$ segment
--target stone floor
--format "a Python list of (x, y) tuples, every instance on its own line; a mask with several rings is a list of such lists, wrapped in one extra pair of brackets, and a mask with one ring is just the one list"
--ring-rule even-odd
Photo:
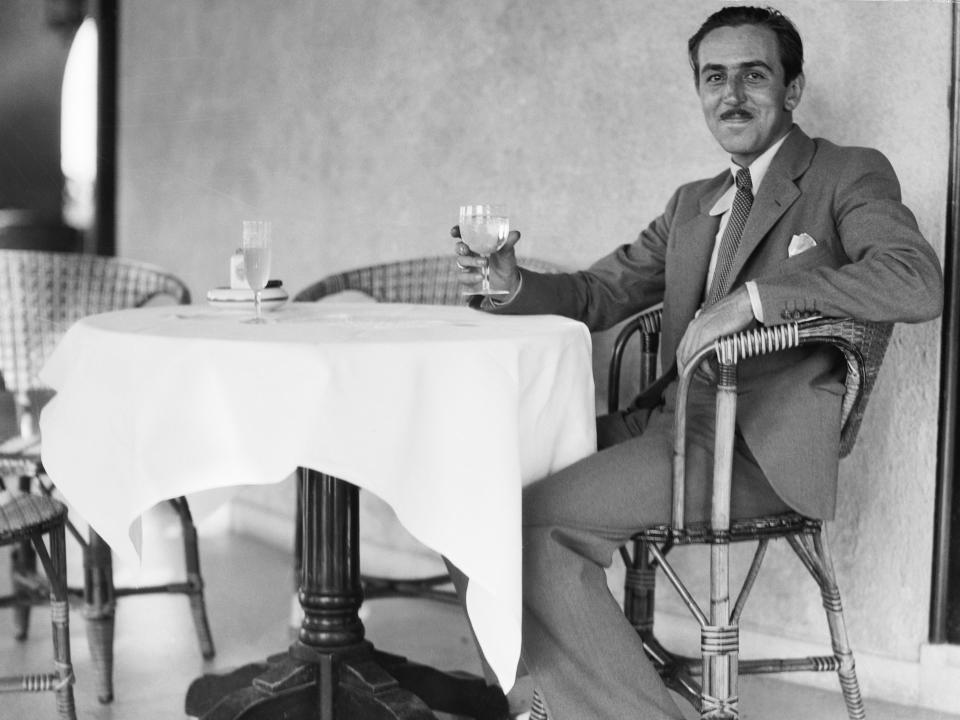
[[(77, 679), (76, 694), (79, 718), (90, 720), (167, 720), (184, 717), (183, 702), (187, 686), (197, 675), (258, 660), (286, 648), (292, 636), (289, 627), (292, 588), (289, 555), (256, 541), (229, 533), (221, 527), (202, 536), (202, 562), (212, 627), (218, 653), (210, 663), (201, 660), (185, 599), (174, 596), (145, 596), (124, 598), (118, 604), (115, 652), (115, 702), (101, 706), (93, 697), (90, 660), (79, 606), (72, 611), (71, 639)], [(363, 611), (369, 638), (379, 647), (438, 667), (478, 672), (479, 664), (461, 611), (455, 606), (432, 602), (393, 599), (368, 602)], [(742, 720), (842, 720), (847, 717), (840, 694), (767, 678), (751, 677), (741, 681)], [(9, 610), (0, 612), (0, 673), (6, 674), (19, 667), (46, 671), (50, 662), (50, 628), (45, 607), (34, 610), (30, 639), (24, 643), (13, 642)], [(53, 698), (46, 695), (7, 694), (0, 697), (0, 720), (56, 718)], [(179, 539), (160, 527), (149, 544), (154, 554), (145, 558), (144, 582), (157, 579), (149, 568), (179, 565)], [(960, 716), (876, 702), (866, 701), (869, 720), (960, 720)], [(514, 708), (520, 713), (529, 701), (530, 685), (522, 681), (510, 695)], [(8, 589), (8, 552), (0, 549), (0, 593)], [(82, 572), (81, 559), (74, 549), (70, 557), (71, 581), (79, 583)], [(120, 583), (131, 572), (117, 567)]]

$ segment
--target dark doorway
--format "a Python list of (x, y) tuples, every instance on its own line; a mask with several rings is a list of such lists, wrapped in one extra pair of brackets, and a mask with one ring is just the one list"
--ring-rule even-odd
[[(115, 254), (116, 47), (117, 25), (117, 0), (4, 0), (0, 5), (0, 195), (0, 247)], [(72, 52), (77, 49), (78, 31), (85, 19), (93, 26), (92, 74), (97, 74), (86, 96), (90, 98), (90, 133), (88, 143), (91, 168), (85, 193), (87, 212), (76, 213), (76, 182), (69, 175), (64, 141), (77, 124), (77, 114), (64, 114), (65, 70)]]

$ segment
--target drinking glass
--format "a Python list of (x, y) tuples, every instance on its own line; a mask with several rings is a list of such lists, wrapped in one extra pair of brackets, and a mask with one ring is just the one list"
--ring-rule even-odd
[(246, 280), (254, 294), (255, 308), (255, 317), (244, 321), (248, 323), (265, 323), (262, 314), (261, 304), (262, 300), (262, 292), (265, 288), (269, 279), (271, 259), (271, 242), (272, 224), (268, 221), (242, 221), (242, 248)]
[(489, 256), (501, 248), (506, 240), (509, 232), (509, 220), (505, 205), (467, 205), (460, 207), (460, 219), (459, 226), (461, 239), (472, 251), (488, 260), (481, 268), (482, 278), (480, 290), (464, 290), (462, 294), (473, 295), (494, 295), (509, 294), (506, 289), (492, 289), (489, 280)]

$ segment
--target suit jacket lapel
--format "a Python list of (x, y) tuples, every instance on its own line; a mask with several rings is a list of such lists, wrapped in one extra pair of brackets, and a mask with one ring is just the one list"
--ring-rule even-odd
[(670, 267), (671, 279), (666, 290), (664, 307), (670, 314), (664, 317), (664, 329), (663, 348), (667, 353), (663, 355), (672, 359), (679, 337), (702, 303), (705, 280), (719, 225), (720, 216), (712, 216), (708, 213), (717, 200), (733, 182), (729, 172), (724, 172), (710, 181), (699, 201), (699, 212), (684, 223), (676, 227), (676, 237), (683, 240), (677, 246), (677, 262)]
[(797, 199), (801, 193), (794, 180), (803, 174), (809, 166), (814, 152), (814, 142), (796, 126), (773, 159), (756, 196), (741, 237), (741, 242), (730, 271), (731, 287), (748, 260), (777, 221)]

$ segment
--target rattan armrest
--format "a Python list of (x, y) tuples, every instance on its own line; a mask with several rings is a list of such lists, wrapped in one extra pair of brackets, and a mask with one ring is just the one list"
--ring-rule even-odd
[(720, 339), (713, 345), (719, 361), (722, 352), (728, 356), (733, 353), (737, 360), (763, 355), (801, 345), (816, 344), (830, 344), (843, 354), (847, 368), (841, 424), (841, 457), (845, 457), (852, 448), (867, 401), (891, 336), (893, 324), (863, 321), (846, 318), (828, 318), (818, 317), (786, 324), (755, 328)]
[[(763, 326), (726, 336), (700, 349), (679, 374), (675, 423), (673, 527), (680, 533), (684, 528), (683, 507), (685, 479), (686, 398), (694, 371), (704, 359), (712, 355), (720, 365), (721, 376), (735, 379), (735, 370), (740, 360), (769, 354), (809, 344), (831, 344), (843, 354), (847, 367), (844, 398), (842, 402), (840, 456), (844, 457), (852, 449), (864, 410), (892, 332), (892, 323), (877, 323), (844, 318), (825, 318), (820, 317), (779, 325)], [(733, 422), (724, 423), (717, 419), (717, 453), (724, 449), (732, 456), (735, 426)], [(729, 477), (715, 470), (714, 487), (714, 503), (720, 497), (729, 502)], [(719, 508), (720, 516), (729, 521), (729, 508)], [(727, 401), (735, 412), (735, 395)], [(718, 387), (718, 414), (721, 391)]]

